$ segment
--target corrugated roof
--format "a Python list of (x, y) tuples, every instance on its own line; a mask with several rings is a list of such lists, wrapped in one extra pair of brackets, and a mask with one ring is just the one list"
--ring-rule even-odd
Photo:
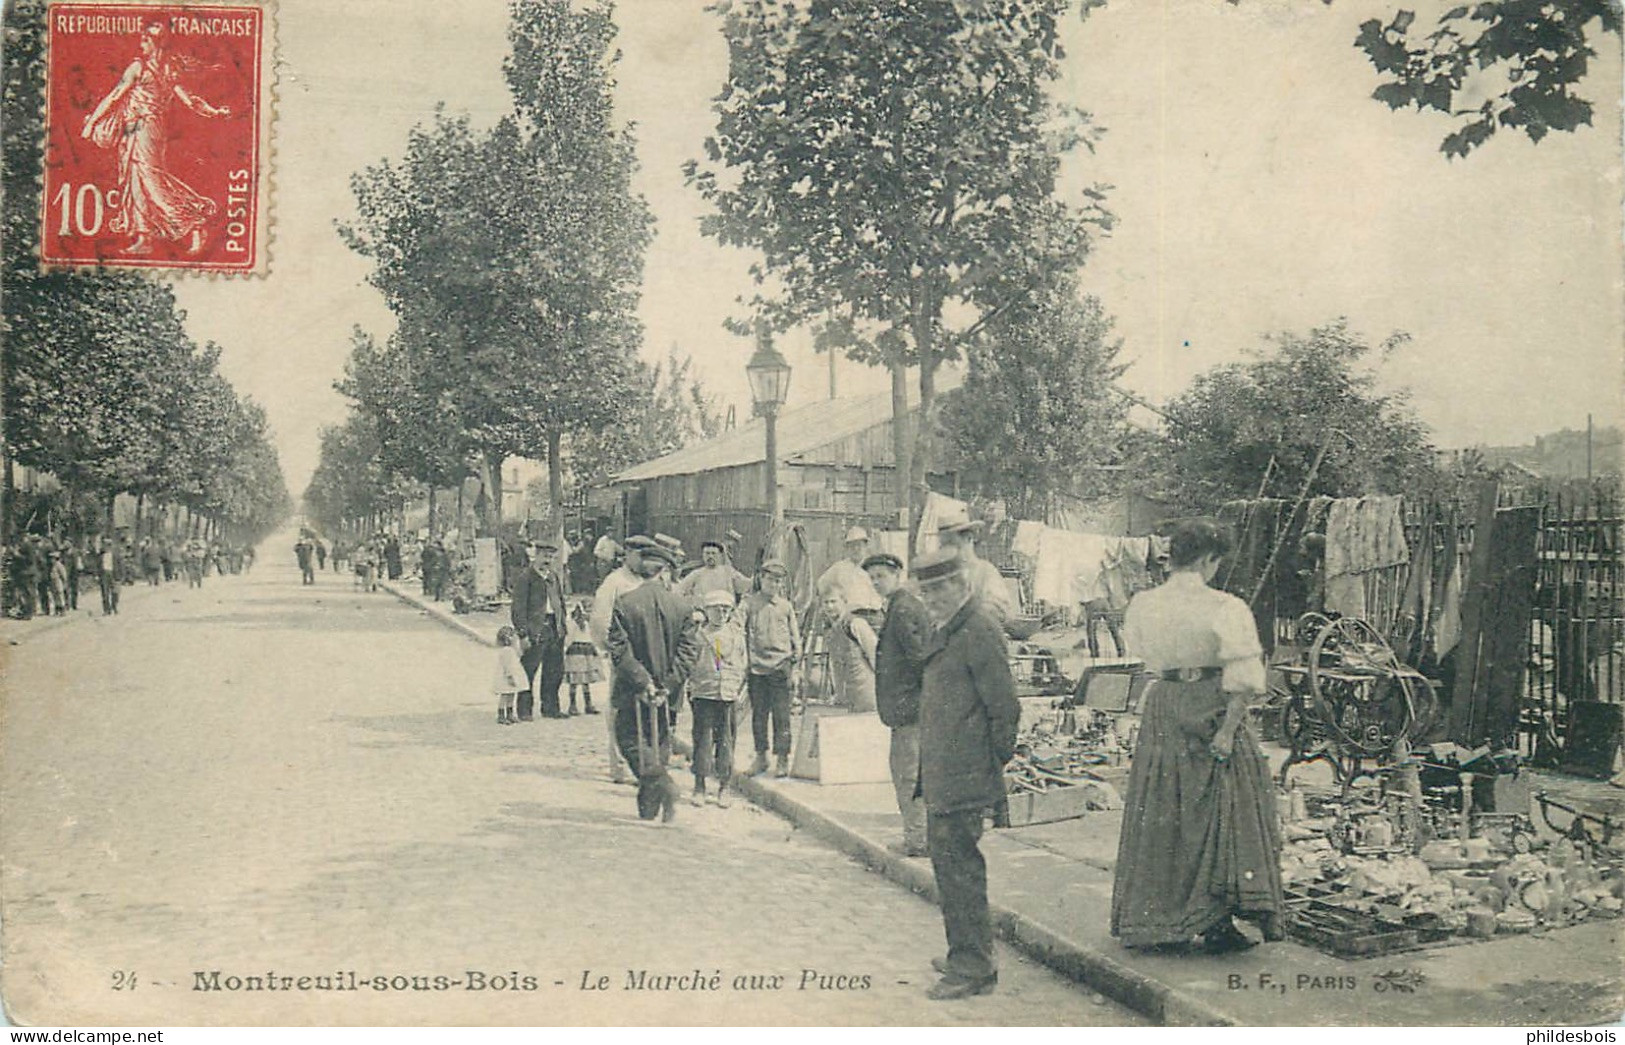
[[(783, 411), (777, 421), (778, 452), (781, 462), (793, 461), (821, 447), (891, 420), (890, 392), (825, 400)], [(754, 417), (747, 423), (721, 435), (630, 468), (616, 475), (613, 482), (642, 481), (666, 476), (698, 473), (761, 462), (764, 458), (765, 438), (763, 419)]]

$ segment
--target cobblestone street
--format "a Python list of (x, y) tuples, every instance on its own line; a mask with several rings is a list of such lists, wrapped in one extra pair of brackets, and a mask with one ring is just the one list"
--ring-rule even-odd
[[(252, 575), (209, 579), (200, 591), (172, 584), (111, 618), (91, 617), (2, 648), (6, 679), (0, 753), (3, 795), (4, 998), (12, 1022), (73, 1024), (316, 1023), (1129, 1024), (1141, 1018), (1001, 947), (1001, 982), (996, 994), (950, 1004), (926, 1001), (930, 958), (945, 949), (937, 910), (740, 800), (730, 809), (683, 807), (675, 826), (638, 822), (630, 789), (607, 782), (601, 718), (497, 727), (489, 690), (494, 654), (383, 594), (352, 593), (348, 577), (323, 572), (314, 588), (300, 586), (286, 540), (268, 542)], [(359, 990), (225, 990), (234, 977), (343, 977), (354, 972)], [(721, 989), (627, 990), (629, 974), (721, 974)], [(584, 977), (607, 976), (608, 990), (582, 990)], [(200, 990), (200, 977), (219, 971), (221, 990)], [(408, 978), (375, 991), (372, 977)], [(484, 976), (487, 989), (469, 989), (470, 972)]]

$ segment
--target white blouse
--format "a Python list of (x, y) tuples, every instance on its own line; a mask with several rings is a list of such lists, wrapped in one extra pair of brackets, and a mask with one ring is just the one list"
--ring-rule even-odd
[(1155, 673), (1174, 669), (1222, 667), (1222, 687), (1226, 692), (1261, 693), (1266, 690), (1265, 671), (1255, 621), (1245, 602), (1233, 595), (1208, 587), (1196, 571), (1177, 571), (1160, 587), (1135, 594), (1125, 614), (1124, 637), (1129, 653), (1144, 660), (1148, 671)]

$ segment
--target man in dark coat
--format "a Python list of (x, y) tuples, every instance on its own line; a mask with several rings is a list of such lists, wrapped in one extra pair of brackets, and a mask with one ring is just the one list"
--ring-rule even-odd
[(44, 556), (40, 553), (37, 535), (27, 534), (20, 541), (13, 560), (13, 580), (19, 604), (18, 613), (21, 619), (31, 619), (39, 609), (39, 587), (44, 574)]
[(882, 553), (867, 557), (862, 565), (885, 602), (885, 616), (878, 635), (876, 654), (876, 704), (881, 721), (891, 729), (890, 771), (898, 806), (905, 824), (901, 852), (907, 857), (927, 856), (926, 811), (918, 792), (920, 756), (919, 721), (921, 678), (932, 626), (923, 601), (903, 585), (903, 563), (896, 555)]
[(532, 720), (533, 697), (539, 673), (540, 713), (545, 718), (564, 718), (559, 707), (558, 694), (563, 678), (563, 640), (566, 622), (561, 581), (552, 563), (558, 551), (556, 540), (549, 538), (536, 542), (531, 551), (531, 563), (514, 579), (510, 621), (526, 645), (521, 660), (533, 690), (520, 693), (517, 702), (517, 718), (522, 721)]
[(927, 808), (927, 838), (944, 920), (949, 954), (931, 963), (943, 978), (927, 992), (933, 1000), (948, 1000), (992, 991), (997, 979), (987, 895), (986, 866), (978, 847), (985, 813), (1004, 800), (1003, 766), (1013, 755), (1020, 712), (1002, 628), (974, 597), (955, 551), (937, 551), (916, 561), (915, 574), (926, 607), (937, 629), (927, 650), (921, 685), (921, 792)]
[(391, 533), (386, 540), (384, 547), (384, 555), (387, 578), (392, 581), (398, 581), (402, 574), (401, 547), (398, 537)]
[[(296, 557), (301, 573), (303, 585), (314, 585), (314, 544), (308, 536), (301, 536), (295, 547)], [(190, 548), (188, 559), (192, 558)], [(201, 561), (198, 569), (201, 574)], [(189, 560), (189, 571), (192, 566)]]
[(110, 537), (104, 535), (95, 539), (94, 561), (93, 566), (97, 576), (104, 616), (117, 613), (120, 593), (119, 587), (123, 567), (122, 552), (118, 544)]
[[(637, 566), (644, 583), (616, 597), (607, 643), (614, 669), (611, 696), (618, 747), (639, 776), (637, 806), (641, 819), (652, 819), (658, 810), (667, 823), (675, 818), (678, 789), (665, 767), (670, 754), (670, 711), (675, 711), (699, 651), (696, 622), (687, 603), (670, 591), (662, 576), (674, 566), (674, 558), (666, 548), (657, 545), (642, 550)], [(653, 735), (653, 759), (640, 760), (640, 716)]]

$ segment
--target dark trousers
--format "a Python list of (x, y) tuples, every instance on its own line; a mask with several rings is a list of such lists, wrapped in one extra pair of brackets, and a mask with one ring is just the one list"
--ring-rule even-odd
[(77, 610), (80, 579), (80, 573), (76, 570), (70, 570), (68, 577), (67, 596), (69, 609)]
[(690, 702), (692, 720), (693, 770), (697, 778), (713, 777), (725, 783), (732, 778), (734, 738), (733, 704), (727, 701), (708, 699), (697, 699)]
[(928, 846), (942, 911), (948, 948), (947, 963), (951, 975), (970, 980), (982, 980), (995, 975), (992, 929), (988, 906), (986, 866), (978, 845), (983, 830), (982, 813), (979, 809), (949, 813), (929, 812), (927, 820)]
[[(307, 585), (313, 585), (315, 581), (313, 564), (307, 562), (301, 563), (302, 580), (302, 584)], [(199, 577), (201, 577), (201, 565), (198, 571)]]
[(540, 674), (539, 698), (541, 707), (537, 709), (543, 716), (557, 716), (560, 712), (559, 691), (564, 675), (562, 642), (553, 629), (545, 629), (533, 637), (521, 657), (521, 662), (534, 687), (519, 694), (517, 717), (521, 720), (532, 719), (536, 678)]
[(98, 574), (98, 582), (100, 591), (102, 608), (105, 616), (118, 612), (119, 592), (116, 576), (110, 572)]
[(791, 748), (789, 674), (787, 668), (768, 674), (749, 674), (747, 684), (752, 711), (752, 736), (757, 754), (766, 754), (769, 750), (769, 726), (771, 721), (771, 752), (776, 755), (789, 755)]
[[(638, 777), (637, 809), (641, 819), (654, 819), (666, 802), (675, 801), (675, 785), (666, 769), (671, 753), (670, 717), (665, 708), (642, 707), (642, 731), (639, 722), (640, 703), (630, 698), (615, 708), (615, 735), (617, 746)], [(652, 756), (651, 764), (640, 765), (640, 747), (646, 744), (641, 734), (652, 729), (658, 742), (647, 744)]]

